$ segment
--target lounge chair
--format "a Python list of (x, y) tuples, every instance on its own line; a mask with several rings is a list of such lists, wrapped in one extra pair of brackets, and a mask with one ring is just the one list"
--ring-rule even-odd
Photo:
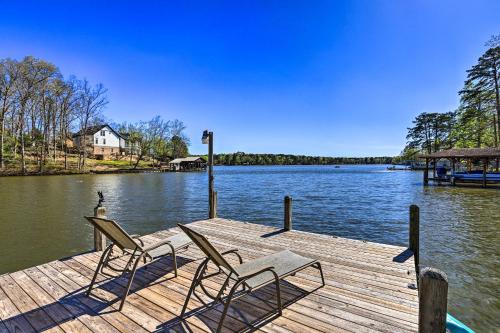
[[(204, 253), (207, 257), (201, 263), (196, 271), (181, 313), (179, 318), (183, 319), (185, 313), (191, 296), (195, 295), (203, 304), (207, 305), (196, 293), (195, 289), (199, 286), (206, 295), (213, 300), (211, 307), (220, 301), (224, 306), (223, 312), (216, 332), (220, 332), (231, 301), (253, 291), (273, 283), (275, 284), (277, 295), (278, 315), (282, 315), (282, 306), (280, 286), (280, 280), (296, 273), (308, 267), (312, 266), (318, 269), (321, 275), (322, 283), (321, 287), (325, 285), (321, 264), (316, 260), (304, 257), (287, 250), (275, 253), (252, 260), (244, 263), (236, 248), (234, 249), (220, 253), (206, 238), (189, 227), (179, 224), (178, 225)], [(212, 294), (202, 285), (203, 280), (220, 274), (224, 274), (226, 278), (216, 296)], [(239, 265), (232, 265), (224, 258), (230, 254), (235, 255), (238, 259)], [(211, 262), (218, 267), (218, 271), (207, 275), (207, 265)], [(234, 284), (224, 301), (223, 295), (226, 288), (228, 288), (231, 280)], [(242, 291), (235, 295), (237, 289), (241, 286)]]
[[(172, 255), (173, 260), (175, 277), (177, 277), (177, 270), (176, 251), (180, 249), (186, 248), (193, 242), (184, 234), (180, 233), (145, 247), (139, 235), (130, 235), (114, 221), (102, 218), (92, 217), (85, 217), (93, 226), (107, 237), (111, 242), (103, 252), (86, 295), (90, 295), (93, 286), (99, 271), (104, 274), (104, 267), (124, 274), (129, 272), (130, 274), (126, 289), (122, 297), (119, 309), (121, 311), (132, 284), (138, 264), (142, 260), (146, 263), (147, 259), (153, 261), (168, 254)], [(115, 246), (122, 250), (123, 254), (130, 257), (124, 268), (118, 268), (110, 263), (122, 256), (113, 256), (113, 249)]]

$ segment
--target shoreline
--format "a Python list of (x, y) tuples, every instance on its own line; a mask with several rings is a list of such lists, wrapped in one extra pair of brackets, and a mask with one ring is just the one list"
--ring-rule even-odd
[(81, 175), (104, 174), (116, 174), (139, 173), (153, 173), (174, 172), (167, 169), (143, 168), (137, 169), (128, 169), (106, 170), (101, 170), (77, 171), (65, 170), (51, 171), (42, 173), (36, 172), (29, 172), (24, 174), (20, 172), (0, 172), (0, 177), (12, 177), (35, 176), (62, 176)]
[[(147, 168), (139, 168), (135, 169), (111, 169), (82, 171), (70, 170), (59, 170), (49, 171), (41, 173), (37, 172), (29, 172), (24, 174), (18, 171), (6, 172), (0, 171), (0, 177), (12, 177), (35, 176), (60, 176), (81, 175), (104, 174), (120, 174), (143, 173), (154, 173), (177, 172), (200, 172), (198, 171), (172, 171), (169, 169)], [(236, 165), (216, 164), (213, 166), (232, 166), (237, 167), (260, 166), (267, 166), (271, 167), (276, 166), (323, 166), (327, 167), (359, 165), (387, 165), (385, 164), (372, 163), (374, 164), (260, 164)]]

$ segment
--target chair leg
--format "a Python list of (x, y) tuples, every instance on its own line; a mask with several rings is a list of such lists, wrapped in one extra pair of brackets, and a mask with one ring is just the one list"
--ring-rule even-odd
[(276, 290), (277, 294), (277, 298), (278, 312), (281, 317), (282, 314), (282, 306), (281, 291), (280, 282), (278, 278), (276, 278), (275, 281)]
[(130, 253), (130, 258), (127, 262), (123, 271), (123, 274), (125, 274), (131, 265), (134, 261), (135, 256), (137, 251), (137, 247), (132, 253), (131, 255)]
[(113, 246), (113, 244), (111, 244), (104, 250), (94, 274), (86, 294), (89, 296), (91, 292), (93, 286), (96, 280), (98, 274), (103, 265), (104, 261), (104, 260), (109, 252)]
[(221, 288), (218, 293), (214, 302), (221, 301), (222, 301), (222, 296), (224, 292), (224, 291), (227, 287), (228, 286), (231, 275), (232, 274), (228, 275)]
[(113, 248), (110, 249), (110, 250), (104, 258), (103, 263), (100, 270), (101, 274), (104, 274), (104, 269), (107, 265), (108, 267), (109, 259), (113, 253)]
[(225, 303), (224, 302), (224, 307), (216, 332), (219, 333), (220, 333), (223, 326), (223, 324), (225, 317), (227, 314), (229, 307), (230, 304), (233, 297), (234, 293), (242, 282), (243, 281), (239, 281), (232, 287), (230, 292)]
[(320, 273), (322, 281), (322, 286), (325, 286), (324, 274), (323, 273), (322, 267), (320, 262), (317, 262), (316, 266)]
[(142, 254), (136, 259), (131, 272), (129, 273), (131, 274), (124, 294), (123, 294), (121, 302), (119, 307), (119, 311), (121, 311), (124, 305), (126, 298), (127, 297), (131, 287), (137, 268), (138, 264), (141, 260), (145, 254), (146, 253), (140, 253)]
[(167, 245), (170, 245), (171, 249), (172, 256), (173, 258), (174, 272), (174, 276), (176, 277), (178, 276), (177, 267), (177, 262), (176, 255), (174, 247), (170, 244)]
[(187, 308), (190, 298), (192, 295), (199, 281), (203, 271), (207, 264), (209, 259), (207, 258), (199, 265), (193, 277), (193, 281), (192, 282), (182, 309), (181, 312), (180, 316), (181, 320), (183, 318)]

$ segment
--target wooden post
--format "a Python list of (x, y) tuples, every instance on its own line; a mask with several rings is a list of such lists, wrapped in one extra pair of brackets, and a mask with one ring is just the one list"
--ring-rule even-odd
[(217, 193), (218, 192), (214, 191), (212, 193), (212, 206), (210, 210), (210, 218), (216, 218), (217, 216)]
[(284, 231), (288, 231), (292, 230), (292, 198), (289, 196), (285, 196), (284, 199)]
[(447, 304), (448, 284), (448, 280), (445, 273), (437, 269), (425, 267), (422, 271), (419, 277), (419, 333), (446, 333), (446, 328)]
[(209, 218), (213, 218), (214, 214), (212, 210), (214, 206), (213, 205), (214, 182), (213, 167), (213, 132), (209, 132), (208, 135), (208, 143), (209, 147), (208, 156), (208, 170), (209, 184), (208, 188), (209, 198)]
[(487, 170), (489, 162), (489, 160), (488, 159), (484, 159), (483, 162), (483, 185), (481, 186), (486, 187), (487, 185)]
[[(103, 251), (106, 246), (106, 239), (104, 235), (99, 231), (95, 228), (94, 229), (94, 250), (97, 251)], [(106, 208), (104, 207), (95, 207), (94, 210), (94, 217), (102, 218), (106, 218), (105, 213), (106, 215)]]
[(451, 177), (452, 185), (454, 186), (456, 185), (455, 178), (454, 173), (455, 175), (456, 163), (456, 159), (454, 158), (451, 159), (452, 163), (452, 173)]
[(418, 276), (419, 258), (419, 225), (420, 221), (419, 208), (417, 205), (411, 205), (409, 211), (409, 249), (414, 253), (415, 268)]
[(425, 160), (426, 166), (425, 164), (424, 176), (423, 174), (424, 180), (423, 178), (424, 185), (428, 185), (428, 177), (429, 169), (428, 171), (429, 167), (429, 160), (427, 157)]
[(436, 176), (436, 173), (437, 161), (435, 157), (433, 160), (433, 177), (435, 180)]
[(493, 121), (494, 137), (494, 141), (495, 147), (499, 148), (498, 147), (498, 143), (497, 128), (497, 122), (496, 115), (493, 115)]

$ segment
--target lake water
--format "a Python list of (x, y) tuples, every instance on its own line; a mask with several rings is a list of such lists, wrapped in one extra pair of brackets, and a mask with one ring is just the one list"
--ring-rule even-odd
[[(408, 237), (408, 206), (414, 203), (421, 207), (421, 263), (443, 269), (448, 275), (450, 286), (449, 312), (479, 332), (500, 330), (500, 267), (499, 263), (500, 219), (500, 190), (475, 188), (422, 186), (422, 173), (402, 171), (388, 172), (384, 166), (268, 166), (240, 166), (236, 167), (215, 167), (215, 186), (219, 198), (218, 216), (281, 227), (283, 218), (283, 197), (290, 194), (293, 198), (293, 225), (294, 229), (406, 246)], [(174, 226), (178, 222), (187, 222), (207, 218), (207, 173), (163, 173), (156, 174), (92, 175), (0, 178), (0, 274), (82, 252), (92, 247), (92, 230), (82, 216), (91, 215), (97, 200), (96, 191), (103, 190), (109, 217), (117, 220), (131, 233), (148, 233)]]

